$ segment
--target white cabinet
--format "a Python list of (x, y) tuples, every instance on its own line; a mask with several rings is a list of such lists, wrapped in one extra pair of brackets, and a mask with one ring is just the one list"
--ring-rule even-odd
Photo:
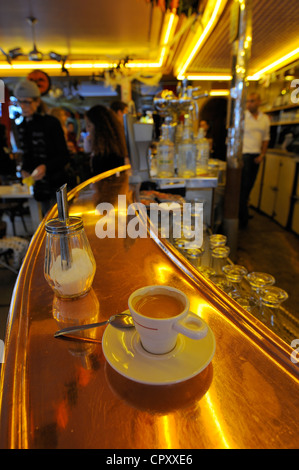
[(259, 208), (261, 194), (262, 186), (262, 182), (264, 170), (264, 164), (265, 160), (263, 159), (264, 160), (260, 163), (258, 173), (256, 178), (255, 183), (250, 194), (250, 197), (249, 204), (255, 208)]
[[(292, 196), (293, 192), (297, 160), (294, 158), (273, 153), (270, 150), (265, 157), (264, 168), (260, 168), (258, 177), (253, 192), (253, 201), (252, 205), (271, 217), (284, 227), (287, 226), (290, 214)], [(259, 200), (257, 197), (259, 194)]]
[(279, 176), (277, 190), (277, 197), (275, 203), (273, 216), (274, 220), (275, 220), (283, 226), (286, 227), (287, 225), (291, 207), (291, 201), (295, 176), (296, 162), (293, 158), (287, 157), (281, 157)]
[(277, 191), (279, 178), (280, 162), (280, 158), (276, 155), (271, 154), (267, 154), (265, 158), (265, 167), (263, 181), (261, 197), (260, 204), (260, 209), (266, 214), (272, 217), (274, 213), (274, 209), (277, 197)]

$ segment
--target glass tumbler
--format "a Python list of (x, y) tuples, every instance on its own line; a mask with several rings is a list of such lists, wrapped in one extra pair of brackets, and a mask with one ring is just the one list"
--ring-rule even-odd
[(224, 266), (228, 264), (228, 257), (230, 252), (230, 248), (227, 246), (218, 246), (212, 250), (212, 267), (215, 271), (215, 275), (225, 277), (222, 269)]
[(227, 246), (219, 246), (215, 248), (211, 251), (212, 259), (212, 269), (216, 272), (210, 279), (219, 287), (224, 291), (228, 292), (232, 290), (232, 285), (227, 279), (223, 272), (223, 267), (229, 264), (228, 257), (231, 249)]
[(203, 250), (199, 248), (193, 249), (186, 249), (185, 251), (185, 255), (188, 260), (192, 265), (198, 269), (200, 267), (201, 263), (201, 259), (203, 252)]
[(258, 302), (259, 304), (260, 302), (260, 289), (275, 284), (275, 278), (271, 275), (266, 273), (260, 272), (252, 272), (248, 274), (247, 274), (246, 278)]
[(212, 253), (213, 249), (218, 247), (225, 246), (226, 246), (227, 238), (225, 235), (219, 234), (213, 234), (209, 236), (209, 248), (210, 246), (209, 255), (209, 266), (212, 266)]
[(256, 306), (256, 302), (254, 298), (253, 298), (251, 294), (243, 290), (241, 286), (241, 282), (248, 272), (244, 266), (238, 265), (225, 265), (222, 269), (225, 274), (228, 281), (232, 285), (232, 290), (227, 294), (232, 298), (247, 311), (251, 311)]
[(87, 293), (91, 288), (96, 269), (96, 263), (88, 240), (83, 225), (83, 220), (79, 217), (69, 217), (67, 223), (63, 222), (59, 219), (52, 219), (47, 222), (45, 227), (46, 231), (46, 242), (44, 272), (45, 278), (50, 286), (58, 297), (67, 299), (79, 297)]
[(215, 272), (211, 267), (203, 265), (201, 265), (198, 269), (198, 270), (204, 277), (208, 279), (212, 278), (215, 274)]
[(222, 269), (227, 279), (231, 284), (233, 288), (233, 291), (235, 295), (235, 299), (238, 295), (240, 296), (242, 295), (241, 282), (244, 277), (248, 272), (246, 268), (243, 266), (232, 264), (233, 265), (228, 264), (224, 266), (223, 265)]
[(209, 238), (210, 248), (213, 249), (219, 246), (225, 246), (227, 241), (227, 237), (225, 235), (219, 234), (213, 234), (209, 236)]
[(260, 311), (260, 315), (263, 322), (267, 324), (270, 328), (278, 334), (280, 333), (279, 312), (280, 305), (288, 298), (287, 292), (280, 288), (276, 286), (269, 286), (260, 290), (260, 304), (261, 302)]
[(186, 238), (177, 238), (179, 239), (174, 239), (174, 240), (173, 244), (175, 248), (183, 254), (185, 254), (186, 246), (186, 244), (190, 241)]

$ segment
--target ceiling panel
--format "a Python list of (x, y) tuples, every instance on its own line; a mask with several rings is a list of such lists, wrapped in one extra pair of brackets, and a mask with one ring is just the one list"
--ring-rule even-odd
[(84, 0), (0, 0), (0, 47), (6, 51), (18, 47), (22, 47), (23, 51), (27, 53), (32, 49), (32, 35), (31, 28), (26, 19), (29, 15), (38, 18), (36, 26), (36, 46), (46, 55), (52, 50), (63, 55), (68, 55), (70, 60), (78, 58), (119, 58), (129, 55), (135, 58), (151, 59), (159, 54), (156, 49), (159, 44), (163, 14), (160, 8), (156, 7), (152, 10), (151, 5), (144, 0)]
[(196, 56), (194, 61), (188, 68), (188, 72), (195, 73), (202, 72), (206, 73), (230, 71), (230, 64), (231, 48), (229, 43), (230, 15), (230, 10), (233, 0), (229, 0), (217, 24), (199, 52)]
[[(298, 40), (299, 22), (299, 0), (290, 0), (286, 1), (278, 0), (253, 0), (252, 23), (252, 43), (251, 56), (249, 66), (249, 74), (251, 75), (265, 66), (281, 57), (299, 46)], [(229, 1), (219, 21), (207, 40), (197, 54), (194, 60), (190, 65), (185, 73), (199, 73), (216, 72), (229, 73), (231, 66), (231, 48), (229, 43), (230, 19), (230, 10), (232, 1)]]

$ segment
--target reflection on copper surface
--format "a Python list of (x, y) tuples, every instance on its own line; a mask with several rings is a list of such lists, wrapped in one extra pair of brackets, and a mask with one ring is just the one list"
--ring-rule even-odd
[(62, 328), (70, 326), (78, 325), (97, 322), (99, 318), (100, 310), (100, 303), (93, 289), (92, 289), (84, 296), (73, 299), (62, 299), (54, 295), (52, 313), (58, 324)]
[(176, 384), (168, 385), (148, 385), (135, 382), (121, 375), (117, 372), (106, 362), (105, 372), (107, 380), (112, 391), (129, 405), (140, 410), (152, 413), (164, 414), (185, 408), (199, 402), (208, 390), (212, 382), (213, 374), (212, 362), (206, 368), (206, 369), (196, 376), (188, 380)]
[[(57, 321), (58, 329), (61, 329), (66, 327), (98, 322), (100, 313), (100, 306), (99, 301), (93, 289), (91, 289), (86, 295), (79, 298), (71, 299), (62, 299), (54, 295), (53, 302), (52, 313), (55, 320)], [(98, 341), (100, 343), (104, 328), (93, 328), (91, 329), (79, 332), (79, 336), (83, 339), (90, 339), (90, 341), (76, 341), (74, 334), (73, 339), (69, 337), (69, 352), (73, 355), (81, 357), (83, 366), (88, 369), (90, 368), (90, 354), (96, 349)]]

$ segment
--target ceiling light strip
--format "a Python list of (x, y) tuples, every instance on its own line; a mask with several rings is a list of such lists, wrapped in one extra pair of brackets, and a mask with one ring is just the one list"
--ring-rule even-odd
[(177, 77), (180, 81), (184, 78), (184, 74), (188, 66), (198, 51), (200, 46), (204, 41), (212, 27), (214, 26), (218, 18), (221, 11), (223, 11), (219, 9), (225, 4), (227, 0), (210, 0), (210, 4), (205, 8), (212, 8), (213, 3), (214, 5), (213, 12), (203, 31), (201, 25), (199, 26), (198, 31), (200, 35), (196, 43), (189, 54), (187, 59), (183, 65), (179, 67), (179, 72)]
[(224, 75), (208, 74), (204, 75), (198, 74), (193, 74), (195, 75), (189, 74), (191, 75), (187, 75), (187, 79), (191, 81), (209, 81), (213, 80), (218, 81), (229, 81), (233, 78), (232, 77), (231, 75)]
[(216, 90), (211, 90), (209, 93), (210, 96), (228, 96), (230, 92), (228, 91), (230, 90), (219, 90), (221, 89), (217, 90), (215, 89)]
[(267, 73), (268, 72), (273, 72), (277, 70), (283, 65), (287, 65), (290, 61), (292, 58), (291, 62), (292, 61), (299, 57), (299, 48), (296, 48), (296, 49), (285, 55), (279, 59), (278, 59), (272, 63), (260, 70), (253, 75), (249, 77), (248, 78), (248, 79), (255, 80), (259, 80), (263, 74)]
[[(57, 63), (51, 63), (41, 62), (37, 63), (27, 62), (22, 63), (8, 64), (0, 64), (0, 70), (27, 70), (38, 69), (42, 68), (44, 70), (57, 69), (61, 69), (61, 64)], [(116, 64), (108, 63), (77, 63), (66, 63), (64, 68), (75, 69), (88, 69), (101, 68), (99, 69), (106, 68), (112, 68), (116, 67)]]
[(169, 41), (172, 30), (176, 16), (175, 12), (170, 12), (170, 13), (167, 26), (166, 29), (162, 43), (163, 46), (167, 45)]

